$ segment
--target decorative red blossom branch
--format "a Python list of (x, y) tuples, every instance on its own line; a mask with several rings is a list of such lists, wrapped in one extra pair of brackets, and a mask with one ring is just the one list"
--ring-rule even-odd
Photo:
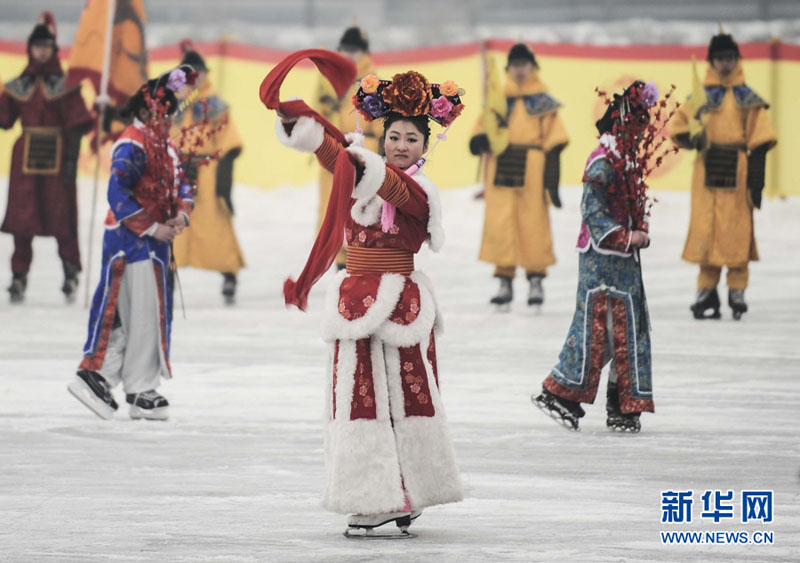
[(647, 230), (647, 219), (656, 200), (649, 197), (647, 179), (653, 171), (662, 165), (666, 156), (679, 150), (677, 146), (663, 147), (668, 138), (664, 132), (667, 124), (677, 111), (680, 104), (673, 99), (675, 85), (658, 101), (655, 88), (637, 80), (622, 96), (612, 100), (605, 91), (595, 88), (596, 93), (608, 105), (617, 104), (611, 115), (614, 125), (611, 133), (616, 141), (614, 150), (609, 151), (607, 157), (614, 171), (615, 181), (608, 188), (608, 192), (617, 196), (613, 199), (622, 207), (621, 211), (632, 218), (634, 230)]

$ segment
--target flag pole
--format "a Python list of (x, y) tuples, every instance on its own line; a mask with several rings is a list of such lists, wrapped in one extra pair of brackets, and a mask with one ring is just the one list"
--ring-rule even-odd
[(108, 88), (110, 73), (110, 58), (114, 19), (116, 8), (116, 0), (107, 0), (107, 6), (106, 31), (104, 41), (103, 64), (100, 83), (100, 90), (95, 102), (98, 107), (98, 117), (96, 127), (96, 136), (97, 150), (94, 175), (91, 210), (89, 218), (89, 229), (86, 254), (87, 264), (84, 307), (88, 309), (91, 281), (94, 229), (99, 183), (102, 141), (102, 125), (107, 107), (109, 103)]

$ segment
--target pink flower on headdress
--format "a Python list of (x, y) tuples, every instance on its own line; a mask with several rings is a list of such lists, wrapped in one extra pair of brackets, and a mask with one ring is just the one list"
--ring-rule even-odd
[(432, 100), (430, 112), (432, 116), (441, 119), (446, 119), (450, 114), (454, 106), (444, 95)]
[(641, 97), (642, 104), (648, 109), (654, 106), (658, 100), (659, 94), (657, 85), (653, 82), (649, 80), (644, 86), (642, 90)]
[(167, 88), (173, 92), (179, 92), (186, 84), (187, 78), (185, 72), (179, 68), (176, 68), (171, 71), (168, 78), (167, 84)]

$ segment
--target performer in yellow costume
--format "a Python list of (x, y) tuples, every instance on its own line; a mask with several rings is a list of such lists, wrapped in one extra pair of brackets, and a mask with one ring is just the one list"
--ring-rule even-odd
[(198, 72), (197, 85), (198, 97), (176, 115), (174, 130), (200, 123), (208, 118), (207, 128), (217, 129), (222, 121), (226, 123), (207, 140), (200, 149), (198, 157), (202, 158), (218, 153), (218, 157), (201, 166), (194, 157), (186, 169), (190, 180), (196, 183), (197, 191), (191, 225), (174, 241), (174, 257), (179, 268), (189, 266), (221, 272), (223, 276), (222, 294), (229, 305), (234, 301), (239, 270), (246, 265), (233, 228), (233, 207), (231, 199), (234, 161), (242, 151), (242, 144), (236, 128), (230, 119), (230, 113), (227, 104), (217, 96), (215, 89), (207, 76), (208, 70), (202, 56), (186, 44), (182, 64), (189, 64)]
[(731, 36), (722, 33), (712, 38), (708, 52), (709, 64), (703, 86), (705, 100), (684, 104), (674, 118), (671, 135), (675, 143), (698, 151), (693, 173), (690, 227), (683, 254), (683, 259), (700, 265), (697, 299), (691, 308), (695, 318), (720, 318), (720, 301), (717, 291), (723, 265), (727, 267), (728, 300), (735, 319), (748, 310), (743, 294), (748, 284), (748, 261), (758, 259), (753, 226), (753, 208), (760, 208), (764, 183), (766, 154), (778, 141), (767, 111), (768, 104), (746, 84), (738, 46)]
[[(356, 132), (360, 127), (365, 138), (365, 147), (370, 151), (379, 152), (379, 140), (383, 132), (382, 120), (368, 122), (363, 118), (357, 121), (357, 115), (353, 108), (351, 100), (358, 90), (361, 78), (370, 74), (377, 74), (371, 58), (368, 39), (359, 27), (347, 28), (341, 38), (337, 49), (339, 53), (353, 61), (358, 67), (358, 78), (342, 99), (338, 97), (328, 81), (321, 75), (316, 110), (344, 133)], [(330, 172), (320, 167), (320, 200), (317, 229), (322, 223), (332, 188), (333, 177)], [(336, 264), (339, 271), (345, 267), (345, 252), (343, 248), (336, 257)]]
[[(525, 44), (516, 44), (509, 51), (505, 92), (507, 103), (507, 114), (497, 118), (508, 128), (509, 144), (503, 153), (488, 157), (488, 179), (485, 194), (486, 210), (482, 244), (479, 259), (496, 265), (494, 274), (500, 281), (499, 293), (490, 302), (497, 305), (508, 305), (513, 299), (512, 281), (517, 265), (523, 268), (530, 282), (528, 305), (543, 304), (542, 280), (548, 267), (556, 262), (553, 250), (547, 200), (558, 208), (561, 204), (558, 195), (561, 152), (568, 142), (566, 130), (558, 114), (560, 103), (548, 94), (545, 84), (540, 80), (538, 64), (532, 51)], [(469, 143), (472, 154), (490, 153), (490, 144), (481, 124)]]

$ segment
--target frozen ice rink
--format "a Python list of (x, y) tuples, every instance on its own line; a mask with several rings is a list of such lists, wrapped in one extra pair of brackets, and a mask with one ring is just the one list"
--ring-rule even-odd
[[(497, 287), (490, 266), (477, 261), (484, 203), (473, 200), (474, 188), (442, 192), (448, 242), (441, 256), (425, 251), (417, 263), (435, 281), (446, 328), (439, 344), (442, 389), (466, 489), (465, 502), (428, 509), (414, 526), (418, 539), (396, 542), (359, 542), (342, 538), (346, 519), (319, 506), (323, 484), (322, 423), (325, 348), (316, 331), (328, 275), (314, 291), (307, 314), (284, 308), (280, 292), (286, 274), (298, 274), (311, 246), (317, 196), (313, 187), (265, 192), (238, 186), (234, 194), (238, 231), (249, 265), (241, 274), (238, 304), (222, 305), (219, 274), (193, 270), (181, 271), (186, 320), (176, 305), (172, 360), (175, 378), (161, 386), (172, 405), (169, 422), (132, 422), (122, 406), (113, 422), (101, 421), (65, 390), (80, 359), (87, 321), (81, 286), (79, 302), (66, 306), (59, 290), (62, 278), (53, 239), (37, 239), (26, 304), (10, 307), (4, 291), (0, 301), (0, 562), (81, 562), (430, 561), (740, 562), (800, 560), (800, 345), (800, 200), (768, 200), (755, 219), (762, 260), (751, 267), (750, 312), (734, 323), (726, 304), (722, 321), (693, 321), (688, 307), (693, 298), (696, 268), (679, 260), (688, 221), (688, 193), (662, 193), (653, 213), (652, 244), (642, 258), (652, 320), (656, 414), (644, 415), (641, 435), (614, 435), (605, 428), (604, 398), (588, 408), (581, 433), (569, 433), (536, 410), (529, 399), (557, 359), (575, 304), (577, 257), (573, 250), (579, 226), (579, 189), (563, 189), (564, 208), (551, 212), (558, 260), (545, 282), (546, 302), (539, 315), (524, 306), (525, 281), (516, 280), (517, 300), (509, 314), (494, 313), (486, 303)], [(734, 519), (716, 524), (701, 517), (701, 493), (708, 490), (770, 489), (775, 493), (774, 523), (741, 523), (738, 501)], [(774, 532), (774, 545), (661, 545), (660, 530), (765, 530)], [(693, 523), (661, 525), (661, 491), (694, 490)], [(6, 288), (12, 237), (0, 235), (0, 280)], [(88, 222), (90, 183), (81, 183), (82, 249)], [(96, 256), (89, 277), (96, 284), (100, 265)], [(1, 180), (0, 201), (5, 202), (6, 180)], [(103, 191), (97, 217), (106, 214)], [(93, 249), (99, 251), (101, 233), (97, 230)]]

